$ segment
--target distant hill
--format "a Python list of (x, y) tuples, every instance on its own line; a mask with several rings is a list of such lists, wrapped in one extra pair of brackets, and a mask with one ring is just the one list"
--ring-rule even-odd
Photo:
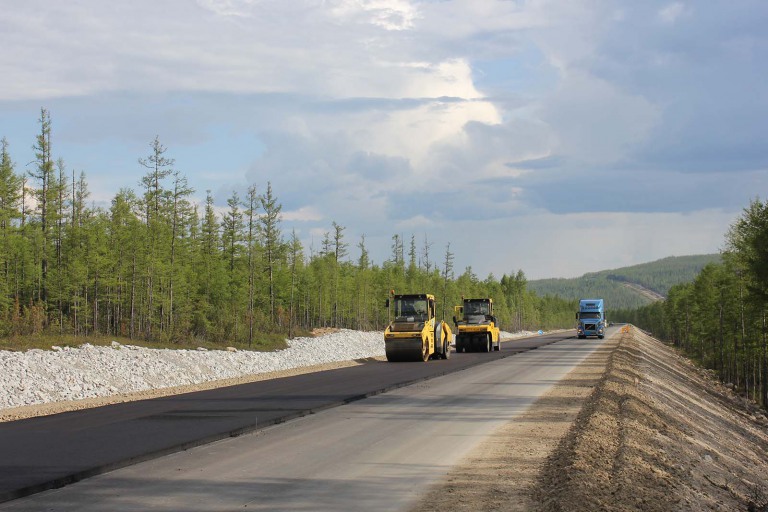
[(608, 309), (630, 309), (640, 307), (664, 297), (673, 285), (693, 281), (703, 267), (710, 263), (721, 261), (720, 254), (707, 254), (664, 258), (653, 262), (615, 269), (589, 273), (578, 278), (533, 280), (528, 282), (528, 288), (540, 296), (554, 295), (567, 299), (592, 298), (604, 298)]

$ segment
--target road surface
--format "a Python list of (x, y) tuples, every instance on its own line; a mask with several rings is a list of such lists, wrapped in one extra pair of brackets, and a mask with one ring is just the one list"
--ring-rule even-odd
[[(2, 504), (0, 510), (254, 510), (390, 510), (407, 509), (452, 466), (499, 427), (519, 414), (602, 342), (593, 339), (581, 340), (570, 338), (509, 357), (494, 357), (490, 362), (400, 388), (228, 440), (216, 442), (124, 468), (65, 487)], [(408, 372), (460, 360), (472, 354), (456, 354), (452, 360), (423, 364), (378, 364), (383, 368), (404, 367)], [(305, 394), (317, 391), (305, 388)]]

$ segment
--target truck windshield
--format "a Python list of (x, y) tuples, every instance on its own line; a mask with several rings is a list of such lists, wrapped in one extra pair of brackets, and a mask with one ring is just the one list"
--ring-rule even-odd
[(599, 312), (581, 312), (580, 314), (580, 318), (583, 319), (598, 319), (601, 317)]
[(395, 299), (395, 321), (407, 321), (411, 322), (417, 320), (426, 320), (428, 309), (428, 301), (425, 299)]

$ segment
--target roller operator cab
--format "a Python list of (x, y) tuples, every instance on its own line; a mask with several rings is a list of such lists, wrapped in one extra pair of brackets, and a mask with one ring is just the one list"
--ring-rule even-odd
[(607, 323), (606, 320), (603, 299), (583, 299), (579, 301), (579, 310), (576, 314), (577, 326), (577, 334), (579, 339), (583, 339), (589, 336), (597, 336), (600, 340), (604, 338)]
[(452, 340), (452, 334), (448, 323), (437, 320), (435, 299), (434, 295), (426, 294), (393, 295), (387, 302), (391, 321), (384, 333), (385, 343), (385, 352), (388, 361), (426, 361), (430, 359), (448, 359), (450, 355), (450, 344)]
[(464, 297), (462, 306), (454, 306), (455, 314), (453, 318), (456, 330), (456, 352), (463, 352), (478, 351), (482, 352), (499, 351), (501, 347), (500, 342), (500, 332), (498, 321), (493, 312), (493, 300), (489, 298), (468, 299)]

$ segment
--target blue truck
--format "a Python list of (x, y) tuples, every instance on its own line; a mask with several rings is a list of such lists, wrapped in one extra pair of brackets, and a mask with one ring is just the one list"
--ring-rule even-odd
[(604, 338), (606, 326), (606, 320), (603, 299), (581, 299), (579, 302), (579, 310), (576, 314), (577, 326), (577, 334), (579, 339), (583, 339), (589, 336), (596, 336), (600, 339)]

